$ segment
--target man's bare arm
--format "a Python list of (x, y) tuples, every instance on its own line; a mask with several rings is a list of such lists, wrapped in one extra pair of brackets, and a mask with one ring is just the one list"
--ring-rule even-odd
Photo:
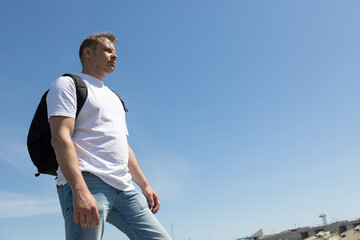
[(79, 223), (79, 217), (82, 228), (92, 228), (93, 220), (94, 218), (95, 226), (99, 225), (99, 215), (96, 201), (90, 192), (82, 176), (82, 174), (79, 168), (78, 160), (73, 142), (71, 138), (74, 129), (75, 121), (73, 118), (58, 116), (52, 116), (49, 120), (52, 136), (51, 142), (52, 142), (60, 168), (72, 191), (73, 196), (74, 218), (75, 223)]
[(147, 200), (149, 208), (154, 214), (158, 212), (160, 207), (160, 202), (159, 198), (155, 192), (153, 190), (144, 175), (139, 165), (135, 155), (133, 151), (129, 145), (129, 161), (128, 163), (129, 171), (132, 176), (133, 181), (140, 187)]

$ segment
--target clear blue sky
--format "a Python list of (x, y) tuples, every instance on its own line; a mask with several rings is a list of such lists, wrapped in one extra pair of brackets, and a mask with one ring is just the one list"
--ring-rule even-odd
[[(34, 177), (35, 170), (27, 154), (26, 143), (27, 130), (41, 95), (57, 77), (66, 72), (79, 73), (78, 47), (82, 39), (93, 32), (111, 30), (120, 38), (117, 45), (118, 63), (116, 71), (106, 77), (105, 84), (118, 92), (125, 101), (129, 110), (127, 121), (130, 133), (129, 141), (148, 179), (161, 198), (161, 211), (156, 215), (170, 233), (172, 223), (175, 240), (231, 240), (251, 234), (261, 228), (268, 234), (296, 227), (320, 224), (319, 214), (325, 212), (329, 222), (360, 217), (359, 165), (360, 151), (360, 30), (360, 1), (307, 0), (291, 1), (286, 0), (258, 1), (227, 0), (135, 1), (116, 0), (110, 1), (20, 1), (0, 0), (1, 47), (0, 62), (0, 107), (1, 111), (0, 130), (0, 239), (57, 240), (64, 239), (63, 223), (53, 178), (48, 176)], [(108, 224), (103, 239), (127, 239)]]

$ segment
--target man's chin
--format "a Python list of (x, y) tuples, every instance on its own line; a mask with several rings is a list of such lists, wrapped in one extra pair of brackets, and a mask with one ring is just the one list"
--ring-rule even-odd
[(107, 74), (111, 73), (116, 69), (114, 68), (107, 68), (106, 70)]

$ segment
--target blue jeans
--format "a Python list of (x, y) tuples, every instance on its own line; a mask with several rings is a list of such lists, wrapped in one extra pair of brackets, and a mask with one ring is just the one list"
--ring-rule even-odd
[(105, 183), (98, 177), (88, 172), (84, 172), (83, 177), (90, 191), (97, 202), (100, 218), (100, 223), (97, 227), (93, 225), (92, 229), (82, 229), (80, 224), (74, 223), (74, 212), (72, 202), (72, 192), (68, 184), (58, 187), (58, 193), (65, 222), (65, 231), (67, 240), (100, 240), (103, 235), (105, 220), (123, 232), (132, 240), (143, 240), (147, 239), (158, 240), (171, 240), (171, 238), (149, 209), (145, 198), (143, 194), (135, 190), (129, 191), (121, 191), (114, 188)]

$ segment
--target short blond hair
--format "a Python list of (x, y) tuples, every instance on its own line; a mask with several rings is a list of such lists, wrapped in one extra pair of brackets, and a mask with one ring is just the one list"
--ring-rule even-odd
[(96, 50), (97, 45), (99, 42), (101, 38), (105, 38), (111, 41), (114, 45), (116, 44), (118, 39), (117, 38), (115, 34), (114, 34), (110, 31), (105, 31), (107, 32), (96, 33), (92, 34), (84, 39), (81, 43), (80, 47), (79, 52), (80, 61), (83, 62), (83, 51), (86, 47), (90, 47), (91, 49)]

